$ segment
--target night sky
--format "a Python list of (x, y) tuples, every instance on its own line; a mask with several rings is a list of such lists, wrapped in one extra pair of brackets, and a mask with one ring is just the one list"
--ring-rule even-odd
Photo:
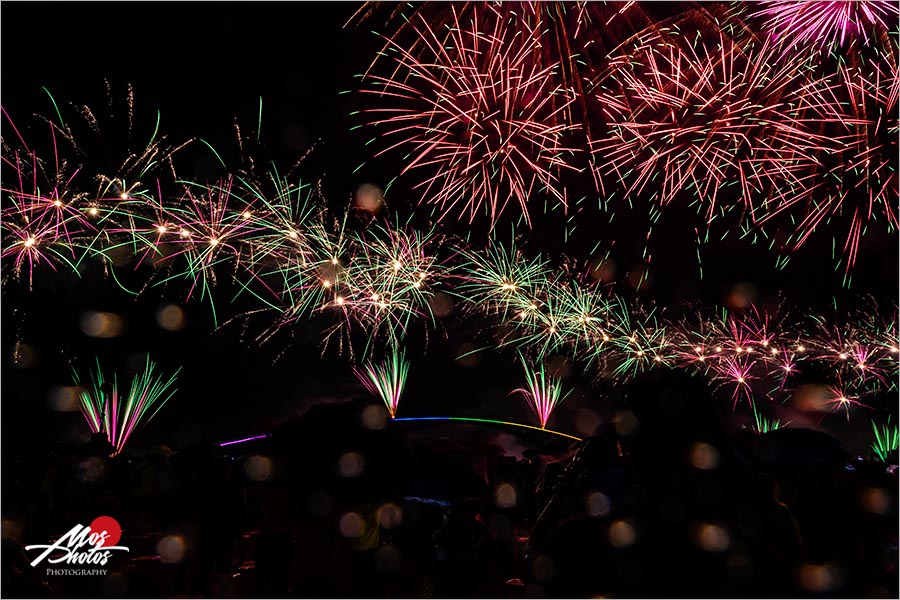
[[(352, 131), (360, 123), (356, 76), (366, 70), (383, 42), (371, 32), (379, 23), (344, 28), (358, 6), (356, 2), (244, 3), (7, 3), (3, 5), (2, 107), (27, 138), (46, 140), (45, 129), (33, 115), (50, 115), (53, 109), (45, 87), (58, 102), (84, 104), (105, 115), (107, 81), (114, 109), (120, 111), (128, 84), (134, 87), (136, 139), (150, 131), (160, 110), (162, 131), (173, 143), (196, 137), (210, 142), (229, 164), (240, 164), (249, 153), (257, 160), (288, 166), (313, 146), (296, 174), (310, 183), (320, 179), (327, 199), (335, 207), (349, 202), (356, 187), (369, 182), (384, 188), (401, 171), (398, 156), (373, 159), (372, 131)], [(156, 288), (134, 299), (119, 289), (99, 264), (90, 264), (80, 275), (40, 273), (30, 292), (25, 285), (4, 285), (2, 313), (3, 454), (8, 457), (51, 443), (84, 441), (89, 433), (79, 412), (54, 410), (58, 386), (70, 384), (69, 364), (89, 368), (97, 355), (107, 367), (126, 373), (149, 352), (168, 373), (182, 366), (177, 395), (151, 425), (134, 435), (130, 450), (138, 452), (163, 443), (176, 450), (198, 441), (221, 441), (270, 431), (276, 424), (319, 401), (340, 401), (367, 394), (353, 377), (349, 361), (328, 349), (323, 358), (312, 329), (302, 325), (260, 347), (238, 323), (214, 329), (207, 303), (172, 298)], [(836, 298), (840, 306), (853, 307), (860, 297), (872, 295), (887, 305), (896, 299), (898, 265), (897, 236), (873, 231), (861, 247), (850, 291), (841, 287), (841, 272), (833, 270), (830, 236), (820, 236), (795, 254), (787, 268), (779, 271), (765, 246), (734, 237), (702, 246), (703, 279), (699, 277), (691, 210), (674, 209), (653, 232), (652, 284), (642, 297), (675, 308), (691, 303), (722, 304), (737, 287), (747, 283), (761, 305), (782, 300), (801, 311), (821, 311)], [(528, 420), (527, 408), (507, 395), (518, 383), (519, 370), (512, 355), (489, 351), (466, 363), (451, 360), (475, 332), (454, 313), (426, 337), (416, 332), (411, 343), (416, 358), (402, 410), (405, 415), (447, 414)], [(83, 335), (80, 322), (88, 310), (120, 313), (124, 323), (122, 335), (106, 340)], [(195, 143), (178, 157), (179, 174), (203, 179), (221, 174), (206, 147)], [(641, 261), (643, 231), (634, 236), (620, 235), (613, 251), (620, 281)], [(595, 392), (577, 375), (570, 381), (577, 391), (558, 412), (557, 428), (566, 432)], [(583, 246), (568, 246), (546, 226), (533, 232), (533, 247), (587, 259)], [(186, 327), (168, 332), (157, 324), (157, 312), (171, 301), (184, 305)], [(400, 179), (387, 191), (388, 206), (402, 214), (414, 206), (410, 182)], [(237, 147), (234, 125), (254, 134), (262, 98), (261, 144), (241, 152)], [(640, 216), (624, 217), (613, 226), (601, 221), (586, 224), (601, 236), (641, 226)], [(229, 307), (235, 288), (224, 280), (217, 291), (222, 314), (240, 314), (244, 299)], [(660, 16), (685, 6), (681, 3), (651, 3), (647, 10)], [(123, 135), (123, 118), (107, 120), (110, 139)], [(466, 234), (465, 221), (447, 221), (448, 233)]]

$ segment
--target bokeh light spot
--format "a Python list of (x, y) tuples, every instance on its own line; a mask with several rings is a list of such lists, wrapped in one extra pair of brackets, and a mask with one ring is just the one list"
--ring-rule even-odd
[(184, 539), (179, 535), (170, 535), (164, 537), (158, 542), (156, 547), (157, 553), (163, 563), (172, 564), (181, 562), (185, 557), (186, 545)]
[(365, 530), (365, 523), (363, 518), (359, 513), (353, 512), (348, 512), (342, 516), (339, 522), (339, 529), (342, 535), (347, 538), (354, 539), (361, 537)]
[(504, 509), (513, 507), (518, 504), (518, 490), (512, 483), (502, 483), (494, 489), (494, 500), (496, 507)]
[(178, 331), (184, 328), (186, 324), (186, 317), (183, 309), (178, 305), (169, 303), (162, 306), (156, 311), (156, 321), (160, 327), (168, 331)]
[(358, 452), (352, 451), (343, 454), (339, 459), (337, 471), (342, 477), (351, 478), (360, 476), (365, 471), (365, 458)]
[(691, 465), (698, 469), (705, 470), (713, 470), (719, 465), (719, 452), (714, 446), (700, 442), (693, 445), (690, 452), (689, 460)]
[(637, 533), (632, 523), (627, 520), (615, 520), (609, 527), (607, 534), (608, 539), (611, 544), (616, 547), (622, 549), (631, 547), (635, 542), (637, 538)]
[(90, 311), (86, 311), (81, 316), (79, 320), (79, 324), (82, 331), (85, 335), (95, 338), (113, 338), (119, 336), (122, 332), (124, 325), (123, 319), (117, 314), (108, 312)]

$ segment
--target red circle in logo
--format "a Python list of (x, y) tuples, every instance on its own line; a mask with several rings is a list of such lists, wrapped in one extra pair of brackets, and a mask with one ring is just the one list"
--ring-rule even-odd
[(118, 522), (113, 518), (109, 516), (99, 516), (90, 525), (91, 532), (101, 533), (105, 531), (108, 534), (103, 546), (115, 546), (121, 538), (121, 528)]

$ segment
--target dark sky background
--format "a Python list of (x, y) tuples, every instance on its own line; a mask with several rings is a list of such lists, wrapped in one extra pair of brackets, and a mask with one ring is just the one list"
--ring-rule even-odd
[[(350, 132), (358, 124), (358, 95), (340, 93), (357, 88), (355, 76), (365, 70), (382, 43), (368, 29), (342, 28), (358, 6), (356, 2), (244, 3), (2, 3), (2, 105), (26, 137), (44, 135), (32, 114), (51, 115), (52, 107), (43, 86), (59, 101), (86, 104), (103, 114), (108, 80), (114, 103), (121, 100), (129, 83), (134, 87), (136, 127), (153, 127), (157, 108), (162, 114), (161, 129), (173, 142), (193, 137), (206, 139), (232, 163), (238, 162), (233, 125), (237, 121), (245, 131), (255, 128), (262, 97), (262, 155), (288, 166), (314, 142), (317, 147), (299, 171), (306, 181), (321, 177), (330, 203), (348, 202), (356, 186), (369, 182), (384, 187), (400, 171), (395, 160), (370, 160), (374, 151), (363, 144), (372, 134)], [(120, 291), (96, 264), (85, 270), (80, 280), (72, 276), (37, 277), (33, 292), (12, 284), (4, 288), (2, 316), (3, 367), (2, 380), (3, 452), (5, 457), (51, 442), (83, 441), (88, 431), (79, 413), (53, 410), (56, 386), (70, 384), (69, 363), (86, 369), (98, 355), (107, 369), (126, 371), (148, 351), (168, 373), (183, 365), (178, 394), (150, 426), (134, 435), (132, 451), (163, 443), (177, 449), (199, 440), (218, 441), (269, 431), (277, 423), (317, 401), (337, 401), (364, 393), (352, 375), (348, 362), (329, 351), (323, 359), (303, 328), (262, 348), (242, 339), (240, 328), (227, 326), (214, 332), (207, 304), (195, 302), (186, 305), (187, 326), (179, 332), (164, 331), (156, 322), (157, 310), (172, 299), (156, 291), (134, 300)], [(818, 311), (836, 297), (848, 308), (864, 293), (889, 301), (897, 297), (897, 236), (873, 234), (861, 248), (851, 291), (842, 290), (830, 258), (830, 239), (820, 239), (799, 252), (784, 271), (774, 269), (775, 258), (763, 247), (735, 239), (703, 247), (703, 280), (698, 277), (693, 231), (675, 211), (654, 234), (653, 284), (646, 296), (669, 306), (687, 302), (722, 303), (737, 284), (750, 283), (763, 303), (782, 296), (801, 310)], [(506, 395), (519, 384), (518, 368), (511, 356), (490, 352), (466, 366), (450, 360), (472, 333), (452, 314), (441, 330), (430, 335), (427, 355), (417, 357), (400, 413), (407, 415), (447, 414), (530, 420), (523, 403)], [(90, 310), (118, 312), (125, 320), (124, 334), (112, 339), (92, 339), (81, 333), (79, 318)], [(559, 413), (557, 427), (570, 430), (577, 410), (591, 401), (586, 384), (576, 378), (572, 383), (578, 390)], [(216, 168), (207, 151), (194, 146), (183, 156), (181, 175), (203, 176)], [(621, 275), (640, 260), (641, 236), (616, 248)], [(403, 182), (387, 200), (403, 211)], [(650, 11), (673, 11), (672, 3), (655, 3)], [(219, 303), (228, 310), (229, 293), (221, 293)], [(12, 360), (19, 341), (20, 361)]]

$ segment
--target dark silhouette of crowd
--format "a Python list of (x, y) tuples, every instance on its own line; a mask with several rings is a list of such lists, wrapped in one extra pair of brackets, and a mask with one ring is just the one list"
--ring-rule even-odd
[[(829, 435), (802, 429), (727, 435), (719, 409), (704, 381), (663, 368), (643, 376), (628, 387), (615, 418), (579, 443), (548, 445), (540, 433), (521, 457), (512, 456), (489, 435), (452, 436), (389, 421), (367, 401), (320, 405), (278, 427), (270, 437), (224, 447), (199, 443), (175, 452), (164, 447), (142, 456), (113, 456), (100, 438), (80, 447), (61, 446), (3, 460), (3, 594), (7, 597), (488, 597), (718, 597), (898, 597), (897, 546), (897, 474), (880, 461), (852, 459)], [(46, 544), (78, 523), (87, 524), (100, 514), (114, 517), (122, 525), (122, 541), (131, 551), (113, 556), (105, 576), (51, 576), (23, 548), (30, 544)]]

